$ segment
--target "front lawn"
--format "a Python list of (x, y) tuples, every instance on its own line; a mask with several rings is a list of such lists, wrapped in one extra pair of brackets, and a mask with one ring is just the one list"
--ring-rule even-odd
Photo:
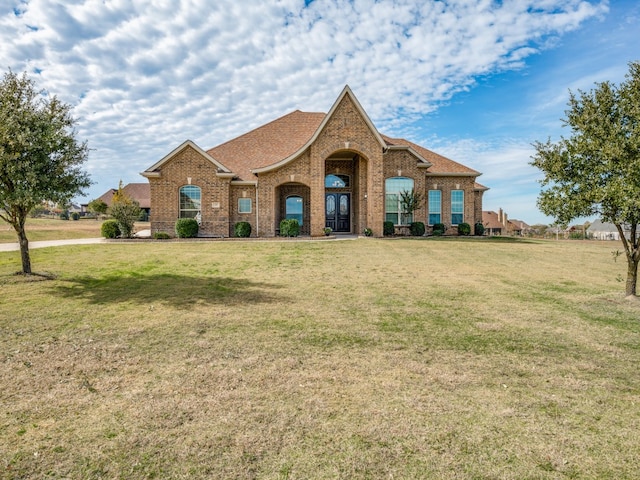
[(19, 252), (0, 253), (0, 478), (265, 478), (269, 479), (460, 478), (640, 478), (637, 456), (640, 445), (640, 306), (623, 298), (626, 263), (613, 258), (617, 243), (584, 242), (399, 239), (362, 239), (346, 241), (293, 242), (118, 243), (32, 250), (33, 271), (55, 274), (55, 280), (18, 277)]

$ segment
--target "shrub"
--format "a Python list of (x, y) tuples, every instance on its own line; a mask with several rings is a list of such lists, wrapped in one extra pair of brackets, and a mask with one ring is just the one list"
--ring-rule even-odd
[(474, 226), (475, 230), (475, 235), (481, 236), (484, 235), (485, 228), (483, 224), (481, 222), (477, 222)]
[(234, 229), (234, 233), (235, 237), (244, 238), (250, 237), (252, 229), (250, 223), (245, 221), (243, 221), (235, 224)]
[(153, 238), (156, 239), (167, 239), (171, 238), (169, 234), (166, 232), (159, 232), (159, 231), (153, 233)]
[(390, 236), (394, 235), (395, 232), (394, 223), (390, 221), (385, 221), (383, 225), (383, 235), (386, 236)]
[(73, 212), (71, 215), (72, 220), (77, 221), (80, 219), (80, 214), (77, 212)]
[(440, 236), (444, 235), (446, 229), (444, 224), (442, 223), (437, 223), (433, 225), (433, 232), (432, 232), (434, 236)]
[(331, 227), (326, 227), (323, 229), (325, 236), (329, 236), (332, 232), (333, 231)]
[(295, 237), (299, 236), (300, 230), (300, 226), (297, 219), (285, 219), (280, 222), (280, 235), (286, 237)]
[(101, 228), (101, 235), (105, 238), (112, 239), (116, 238), (120, 235), (120, 231), (117, 220), (107, 220), (102, 223)]
[(466, 236), (470, 235), (471, 231), (471, 226), (467, 223), (463, 222), (463, 223), (458, 224), (458, 235)]
[(425, 226), (423, 222), (414, 222), (410, 224), (410, 232), (412, 236), (423, 236), (425, 232)]
[(134, 224), (138, 219), (140, 215), (140, 210), (139, 203), (126, 194), (123, 189), (122, 182), (120, 180), (119, 188), (114, 194), (108, 212), (118, 223), (121, 238), (130, 238), (133, 236)]
[(197, 237), (199, 228), (198, 222), (193, 218), (182, 218), (177, 221), (175, 225), (175, 229), (176, 235), (180, 238), (192, 238)]
[(69, 220), (69, 213), (66, 211), (64, 211), (59, 214), (59, 218), (62, 220)]
[(367, 227), (364, 230), (364, 235), (368, 237), (371, 237), (373, 233), (372, 229)]

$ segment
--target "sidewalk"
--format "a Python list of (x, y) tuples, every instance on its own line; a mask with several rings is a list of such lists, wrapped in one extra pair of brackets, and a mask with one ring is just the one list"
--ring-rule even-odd
[[(63, 240), (41, 241), (37, 241), (29, 242), (29, 249), (51, 247), (69, 245), (95, 244), (100, 243), (107, 241), (103, 238), (86, 238), (82, 239), (71, 239)], [(19, 243), (0, 243), (0, 252), (15, 251), (19, 251)]]

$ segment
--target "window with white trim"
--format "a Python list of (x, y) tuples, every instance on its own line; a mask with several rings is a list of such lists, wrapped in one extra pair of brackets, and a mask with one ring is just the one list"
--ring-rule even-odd
[(201, 190), (199, 187), (191, 185), (187, 185), (180, 188), (179, 193), (179, 218), (196, 218), (197, 214), (201, 211)]
[(241, 214), (248, 214), (252, 212), (252, 202), (251, 198), (239, 198), (238, 203), (238, 213)]
[(405, 213), (401, 200), (401, 192), (411, 192), (414, 188), (414, 179), (403, 177), (392, 177), (385, 180), (385, 220), (393, 222), (396, 225), (407, 225), (411, 223), (413, 215)]
[(464, 222), (464, 190), (451, 190), (451, 225), (457, 225)]
[(428, 195), (428, 224), (433, 225), (441, 223), (441, 215), (442, 193), (440, 190), (429, 190)]

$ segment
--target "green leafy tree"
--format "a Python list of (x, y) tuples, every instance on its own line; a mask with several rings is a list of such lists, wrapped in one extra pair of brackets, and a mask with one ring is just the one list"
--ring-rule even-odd
[(141, 211), (139, 203), (127, 195), (123, 190), (122, 181), (120, 181), (119, 188), (113, 195), (111, 205), (108, 210), (108, 212), (117, 223), (119, 228), (121, 237), (126, 238), (130, 238), (133, 236), (134, 224), (139, 219)]
[(549, 139), (546, 143), (536, 142), (532, 165), (538, 167), (545, 175), (541, 182), (543, 189), (538, 199), (538, 205), (545, 214), (555, 217), (559, 223), (566, 224), (578, 217), (598, 215), (605, 221), (615, 224), (623, 244), (627, 262), (626, 295), (636, 295), (638, 265), (640, 261), (640, 253), (638, 224), (640, 219), (640, 62), (631, 62), (625, 80), (618, 86), (605, 82), (596, 84), (596, 88), (588, 92), (571, 93), (564, 125), (571, 128), (571, 136), (553, 144)]
[(403, 212), (403, 217), (410, 222), (413, 220), (413, 213), (420, 208), (424, 200), (424, 198), (422, 194), (413, 189), (410, 191), (405, 190), (400, 193), (400, 200)]
[(87, 206), (88, 211), (96, 215), (96, 219), (100, 215), (105, 215), (108, 209), (108, 205), (100, 199), (94, 199), (89, 202)]
[(71, 115), (71, 107), (54, 97), (49, 97), (36, 90), (35, 83), (24, 74), (20, 76), (10, 71), (0, 81), (0, 217), (15, 229), (21, 250), (22, 271), (25, 275), (32, 273), (28, 239), (25, 230), (25, 222), (29, 212), (46, 201), (64, 204), (91, 184), (88, 174), (81, 167), (88, 157), (87, 143), (76, 141), (74, 127), (76, 122)]

